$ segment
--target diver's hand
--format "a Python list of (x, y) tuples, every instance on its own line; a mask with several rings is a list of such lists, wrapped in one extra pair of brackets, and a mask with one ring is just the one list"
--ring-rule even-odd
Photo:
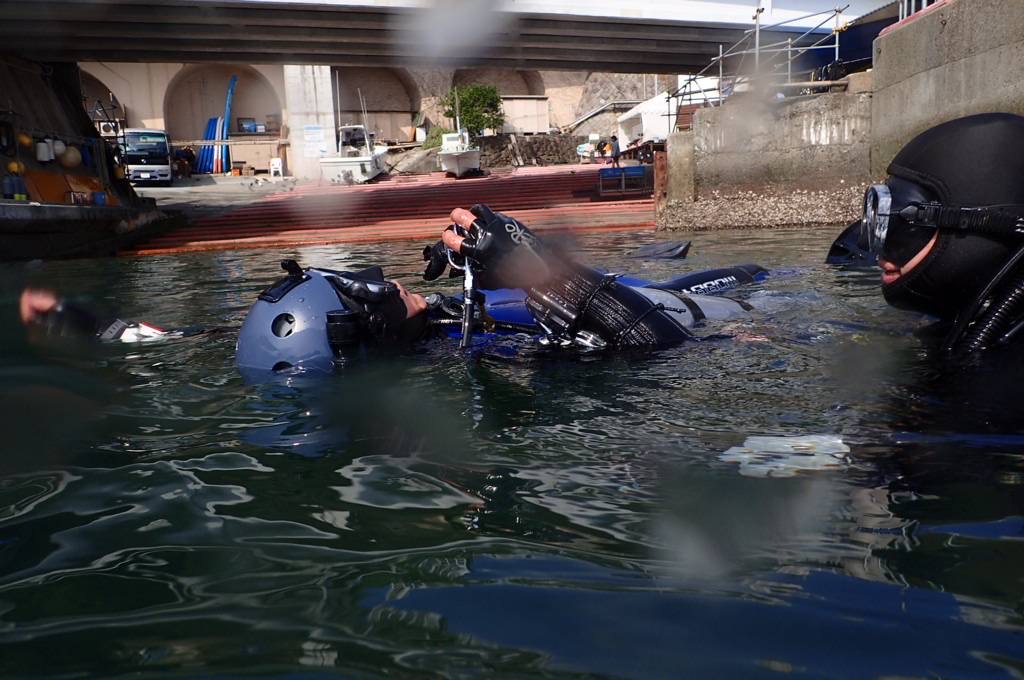
[(405, 305), (406, 313), (406, 319), (413, 318), (426, 311), (429, 305), (427, 299), (420, 294), (408, 292), (401, 283), (397, 281), (392, 281), (398, 289), (400, 298)]
[(27, 288), (22, 291), (19, 302), (19, 312), (22, 323), (27, 325), (38, 324), (42, 323), (50, 313), (54, 311), (59, 305), (59, 299), (55, 293), (49, 290)]
[(55, 292), (45, 289), (35, 289), (27, 288), (22, 291), (19, 301), (19, 315), (24, 325), (40, 329), (48, 335), (75, 337), (94, 337), (98, 330), (98, 320), (92, 312), (61, 298)]
[(550, 277), (548, 252), (540, 240), (523, 224), (511, 217), (493, 211), (485, 205), (477, 204), (470, 210), (455, 208), (450, 215), (453, 222), (464, 229), (468, 237), (461, 236), (453, 230), (445, 230), (442, 234), (442, 242), (447, 248), (478, 263), (477, 274), (481, 287), (490, 289), (510, 287), (523, 288), (538, 285)]
[(431, 281), (436, 279), (443, 274), (449, 263), (447, 256), (447, 250), (444, 241), (440, 240), (431, 246), (426, 246), (423, 250), (423, 260), (427, 263), (422, 275), (423, 279), (427, 281)]

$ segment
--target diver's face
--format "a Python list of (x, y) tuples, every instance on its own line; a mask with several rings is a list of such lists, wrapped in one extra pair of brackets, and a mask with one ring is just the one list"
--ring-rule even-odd
[(889, 176), (883, 185), (872, 185), (865, 194), (865, 207), (862, 222), (870, 249), (878, 255), (879, 265), (882, 269), (882, 284), (887, 285), (897, 281), (920, 264), (934, 247), (938, 236), (938, 230), (931, 227), (919, 226), (907, 223), (899, 214), (901, 210), (912, 204), (919, 204), (934, 200), (932, 194), (919, 185), (899, 177)]
[(903, 275), (907, 274), (923, 260), (933, 248), (938, 238), (938, 230), (921, 250), (902, 266), (889, 261), (883, 257), (879, 257), (878, 263), (882, 270), (881, 278), (883, 285), (891, 284), (900, 279)]

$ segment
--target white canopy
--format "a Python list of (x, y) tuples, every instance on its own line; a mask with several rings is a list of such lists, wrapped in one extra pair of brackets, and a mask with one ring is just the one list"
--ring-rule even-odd
[(668, 137), (675, 115), (673, 103), (670, 99), (667, 92), (663, 92), (651, 98), (638, 104), (617, 118), (619, 143), (623, 148), (639, 137), (641, 141), (664, 140)]

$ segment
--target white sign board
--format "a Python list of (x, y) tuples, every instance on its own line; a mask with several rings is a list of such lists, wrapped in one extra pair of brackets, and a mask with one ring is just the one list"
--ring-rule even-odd
[(316, 125), (305, 125), (303, 128), (303, 156), (307, 158), (318, 158), (327, 154), (328, 152), (324, 137), (324, 131), (322, 126)]

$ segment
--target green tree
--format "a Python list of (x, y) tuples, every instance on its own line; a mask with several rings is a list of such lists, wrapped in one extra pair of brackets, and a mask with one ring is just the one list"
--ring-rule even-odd
[(472, 136), (477, 136), (486, 128), (499, 131), (503, 125), (504, 121), (501, 98), (497, 87), (491, 85), (475, 84), (458, 87), (449, 92), (442, 100), (442, 105), (445, 109), (444, 114), (454, 121), (456, 117), (455, 96), (457, 91), (459, 107), (459, 116), (462, 126), (466, 128)]
[(427, 149), (440, 147), (442, 143), (442, 135), (454, 132), (446, 127), (434, 126), (429, 131), (426, 136), (425, 140), (422, 144), (422, 149)]

